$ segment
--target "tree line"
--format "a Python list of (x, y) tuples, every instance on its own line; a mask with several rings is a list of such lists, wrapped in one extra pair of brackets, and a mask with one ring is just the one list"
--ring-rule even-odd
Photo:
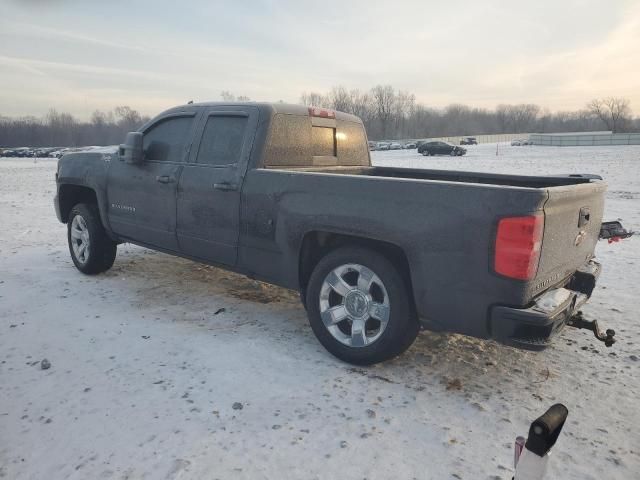
[(67, 147), (97, 145), (102, 146), (122, 143), (126, 133), (137, 129), (150, 118), (127, 106), (119, 106), (110, 111), (106, 112), (98, 110), (94, 111), (89, 121), (80, 121), (70, 114), (52, 109), (42, 118), (30, 117), (12, 118), (0, 116), (0, 147), (18, 147), (22, 146), (37, 147)]
[[(329, 108), (357, 115), (365, 124), (369, 138), (373, 140), (412, 139), (452, 136), (535, 132), (544, 133), (610, 130), (615, 132), (640, 131), (640, 118), (633, 118), (628, 99), (613, 97), (592, 100), (580, 111), (552, 112), (534, 104), (501, 104), (494, 109), (476, 108), (461, 104), (452, 104), (440, 109), (427, 106), (417, 102), (414, 94), (396, 89), (389, 85), (378, 85), (367, 91), (336, 86), (326, 93), (304, 92), (298, 102), (304, 105)], [(135, 130), (150, 118), (127, 106), (119, 106), (108, 112), (96, 110), (88, 121), (80, 121), (70, 114), (51, 109), (43, 118), (30, 117), (12, 118), (0, 116), (0, 147), (28, 146), (32, 147), (106, 145), (120, 144), (127, 132)], [(225, 101), (250, 101), (249, 97), (236, 95), (224, 90), (220, 97)]]
[(609, 130), (616, 132), (640, 131), (640, 118), (633, 118), (628, 99), (613, 97), (592, 100), (582, 110), (553, 112), (534, 104), (501, 104), (494, 109), (476, 108), (461, 104), (452, 104), (440, 109), (430, 107), (417, 102), (414, 94), (396, 89), (389, 85), (378, 85), (367, 91), (336, 86), (326, 93), (306, 92), (301, 95), (300, 102), (305, 105), (329, 108), (357, 115), (362, 119), (366, 127), (369, 138), (375, 140), (386, 139), (421, 138), (488, 134), (525, 133), (549, 133)]

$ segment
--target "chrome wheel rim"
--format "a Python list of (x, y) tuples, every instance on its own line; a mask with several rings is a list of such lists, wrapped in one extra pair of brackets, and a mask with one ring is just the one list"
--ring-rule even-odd
[(377, 341), (385, 330), (388, 324), (390, 313), (390, 305), (388, 293), (382, 281), (371, 269), (359, 264), (346, 264), (333, 269), (325, 278), (321, 288), (319, 302), (321, 319), (325, 327), (334, 338), (344, 345), (351, 347), (365, 347)]
[(71, 244), (76, 260), (82, 264), (86, 263), (89, 257), (90, 249), (90, 240), (88, 228), (86, 222), (82, 216), (76, 215), (72, 221), (70, 233), (71, 240)]

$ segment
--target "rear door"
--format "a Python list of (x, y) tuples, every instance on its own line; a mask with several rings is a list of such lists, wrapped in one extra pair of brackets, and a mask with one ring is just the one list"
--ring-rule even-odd
[(221, 264), (232, 265), (236, 264), (240, 221), (241, 186), (247, 167), (251, 151), (258, 118), (258, 109), (254, 106), (217, 106), (206, 109), (196, 136), (199, 140), (195, 143), (188, 161), (184, 166), (178, 185), (177, 210), (177, 234), (180, 251), (184, 254)]
[(177, 183), (184, 160), (188, 154), (195, 129), (195, 111), (180, 113), (174, 113), (160, 118), (144, 130), (143, 135), (144, 162), (140, 164), (129, 164), (117, 158), (110, 162), (107, 185), (108, 215), (110, 225), (114, 232), (120, 236), (139, 242), (171, 251), (177, 251), (176, 224), (176, 197)]

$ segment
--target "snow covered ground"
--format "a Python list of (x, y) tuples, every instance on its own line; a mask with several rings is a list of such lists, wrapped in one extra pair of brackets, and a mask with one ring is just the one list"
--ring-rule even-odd
[[(7, 159), (0, 161), (0, 479), (201, 479), (205, 478), (510, 479), (512, 475), (512, 443), (515, 436), (526, 433), (529, 422), (556, 401), (567, 404), (571, 414), (551, 460), (549, 479), (634, 479), (640, 473), (640, 327), (636, 308), (640, 291), (640, 237), (611, 245), (600, 242), (597, 253), (605, 268), (594, 297), (583, 311), (616, 330), (620, 342), (608, 350), (585, 331), (565, 330), (549, 350), (536, 354), (456, 335), (422, 333), (410, 351), (399, 359), (370, 368), (354, 368), (331, 357), (315, 340), (295, 294), (212, 268), (133, 246), (121, 245), (113, 270), (94, 278), (81, 275), (72, 265), (67, 251), (65, 227), (57, 222), (53, 209), (55, 160)], [(471, 146), (465, 158), (423, 157), (414, 151), (373, 152), (375, 164), (523, 173), (587, 172), (603, 175), (609, 182), (606, 219), (623, 218), (627, 227), (640, 228), (640, 147), (516, 147), (490, 145)], [(49, 359), (51, 367), (43, 371), (39, 361)]]

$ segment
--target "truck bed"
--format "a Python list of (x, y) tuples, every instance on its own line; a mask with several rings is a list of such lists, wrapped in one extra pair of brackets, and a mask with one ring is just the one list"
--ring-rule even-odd
[[(249, 171), (245, 180), (243, 215), (251, 219), (258, 210), (266, 217), (274, 217), (273, 250), (265, 248), (265, 239), (256, 242), (249, 219), (247, 235), (240, 237), (247, 263), (268, 265), (270, 279), (277, 283), (291, 258), (295, 258), (299, 239), (312, 230), (343, 232), (354, 236), (371, 235), (401, 248), (406, 254), (411, 270), (414, 296), (419, 315), (427, 328), (456, 331), (482, 337), (492, 336), (493, 332), (487, 316), (494, 303), (524, 309), (548, 289), (568, 283), (574, 273), (592, 257), (602, 218), (606, 184), (594, 176), (524, 176), (469, 172), (379, 167), (325, 167), (313, 168), (256, 169)], [(545, 224), (539, 266), (534, 279), (522, 281), (501, 277), (493, 269), (493, 253), (497, 224), (501, 218), (543, 213)], [(588, 223), (579, 226), (580, 211), (586, 208), (590, 214)], [(287, 246), (283, 252), (277, 238), (282, 238)], [(288, 283), (293, 285), (297, 279), (292, 277)]]

